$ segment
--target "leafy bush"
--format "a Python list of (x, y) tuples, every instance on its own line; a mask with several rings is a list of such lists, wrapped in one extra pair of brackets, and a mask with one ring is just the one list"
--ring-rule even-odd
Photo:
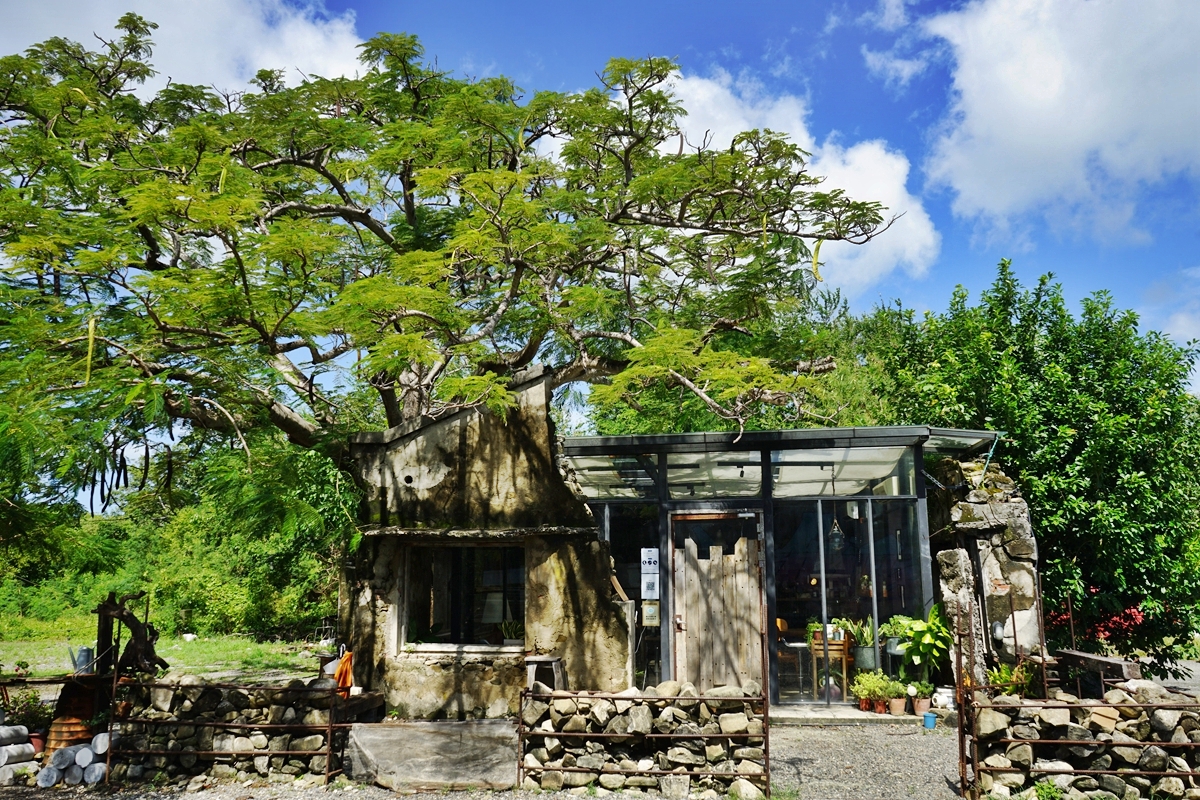
[(886, 692), (890, 679), (880, 670), (861, 671), (856, 675), (851, 684), (851, 690), (856, 697), (874, 700), (886, 699)]
[(24, 688), (11, 693), (8, 701), (3, 704), (6, 714), (6, 725), (21, 725), (26, 727), (31, 731), (45, 730), (52, 722), (53, 710), (50, 706), (43, 704), (37, 692), (31, 688)]

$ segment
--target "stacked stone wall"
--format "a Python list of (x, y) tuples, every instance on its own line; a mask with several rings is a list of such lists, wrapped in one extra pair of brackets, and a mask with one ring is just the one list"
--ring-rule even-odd
[[(213, 686), (194, 676), (181, 676), (172, 685), (130, 686), (118, 689), (118, 708), (129, 702), (128, 715), (118, 722), (119, 739), (113, 753), (112, 781), (116, 782), (141, 781), (171, 783), (197, 790), (217, 780), (323, 783), (328, 758), (333, 759), (330, 769), (338, 769), (344, 729), (335, 729), (333, 755), (328, 757), (328, 725), (336, 697), (328, 691), (335, 685), (330, 679), (294, 680), (277, 688), (236, 689)], [(293, 751), (288, 754), (272, 754), (276, 751)]]
[(1142, 797), (1163, 800), (1200, 800), (1200, 721), (1200, 702), (1194, 696), (1173, 692), (1150, 680), (1132, 680), (1114, 685), (1101, 700), (1081, 700), (1064, 691), (1052, 690), (1049, 702), (1004, 695), (990, 698), (978, 690), (974, 696), (973, 726), (978, 797), (1038, 799), (1037, 783), (1055, 783), (1065, 800), (1137, 800)]
[(929, 508), (931, 531), (931, 548), (935, 553), (943, 605), (955, 629), (973, 638), (973, 642), (965, 642), (964, 662), (976, 683), (983, 683), (988, 662), (1014, 664), (1023, 656), (1040, 653), (1042, 634), (1038, 594), (1038, 548), (1028, 508), (1015, 483), (995, 464), (983, 459), (967, 463), (945, 458), (934, 470), (941, 488), (931, 486)]
[(749, 681), (745, 687), (725, 686), (713, 688), (700, 698), (693, 684), (665, 681), (656, 687), (634, 688), (613, 694), (557, 691), (538, 683), (523, 703), (521, 720), (525, 733), (522, 753), (523, 789), (552, 791), (593, 786), (626, 792), (659, 793), (669, 798), (714, 797), (727, 793), (742, 800), (760, 800), (767, 783), (766, 736), (761, 687)]

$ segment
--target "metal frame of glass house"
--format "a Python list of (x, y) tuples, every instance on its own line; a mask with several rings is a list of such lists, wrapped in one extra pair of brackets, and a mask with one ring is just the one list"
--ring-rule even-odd
[[(846, 697), (846, 667), (888, 666), (888, 644), (877, 637), (878, 624), (896, 615), (923, 617), (935, 601), (924, 465), (926, 455), (943, 454), (962, 458), (993, 449), (999, 433), (904, 426), (751, 432), (567, 438), (561, 451), (610, 548), (620, 589), (639, 604), (636, 659), (640, 682), (662, 679), (691, 680), (700, 688), (759, 679), (767, 656), (772, 702), (835, 702)], [(857, 620), (872, 632), (868, 642), (850, 642), (834, 619)]]

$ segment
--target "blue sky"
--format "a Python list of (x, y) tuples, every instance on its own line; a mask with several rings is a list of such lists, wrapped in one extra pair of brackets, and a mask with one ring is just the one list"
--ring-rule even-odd
[(611, 56), (667, 55), (677, 58), (683, 71), (678, 91), (690, 110), (689, 135), (711, 130), (720, 138), (748, 125), (784, 129), (814, 153), (814, 168), (860, 197), (880, 200), (904, 215), (894, 228), (859, 252), (823, 249), (830, 281), (844, 287), (858, 310), (895, 297), (916, 308), (944, 308), (954, 285), (962, 282), (974, 295), (991, 281), (998, 259), (1009, 256), (1027, 283), (1052, 270), (1074, 301), (1096, 290), (1110, 290), (1120, 305), (1141, 311), (1145, 325), (1166, 330), (1181, 341), (1200, 336), (1200, 48), (1200, 2), (1033, 0), (680, 3), (633, 2), (573, 3), (398, 2), (327, 0), (323, 6), (282, 0), (212, 0), (204, 4), (157, 0), (0, 0), (6, 27), (0, 34), (0, 51), (12, 52), (53, 34), (84, 40), (109, 28), (122, 11), (132, 8), (161, 24), (156, 64), (174, 79), (234, 87), (262, 66), (329, 74), (354, 70), (354, 44), (378, 31), (415, 32), (443, 67), (467, 75), (509, 74), (524, 88), (571, 91), (595, 84), (595, 74)]

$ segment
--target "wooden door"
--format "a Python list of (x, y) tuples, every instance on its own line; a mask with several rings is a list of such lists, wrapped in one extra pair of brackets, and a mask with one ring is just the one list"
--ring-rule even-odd
[(673, 551), (676, 679), (693, 682), (700, 692), (722, 685), (745, 685), (748, 680), (763, 682), (763, 612), (760, 557), (761, 543), (758, 537), (758, 515), (736, 514), (677, 514), (672, 521), (675, 547)]

